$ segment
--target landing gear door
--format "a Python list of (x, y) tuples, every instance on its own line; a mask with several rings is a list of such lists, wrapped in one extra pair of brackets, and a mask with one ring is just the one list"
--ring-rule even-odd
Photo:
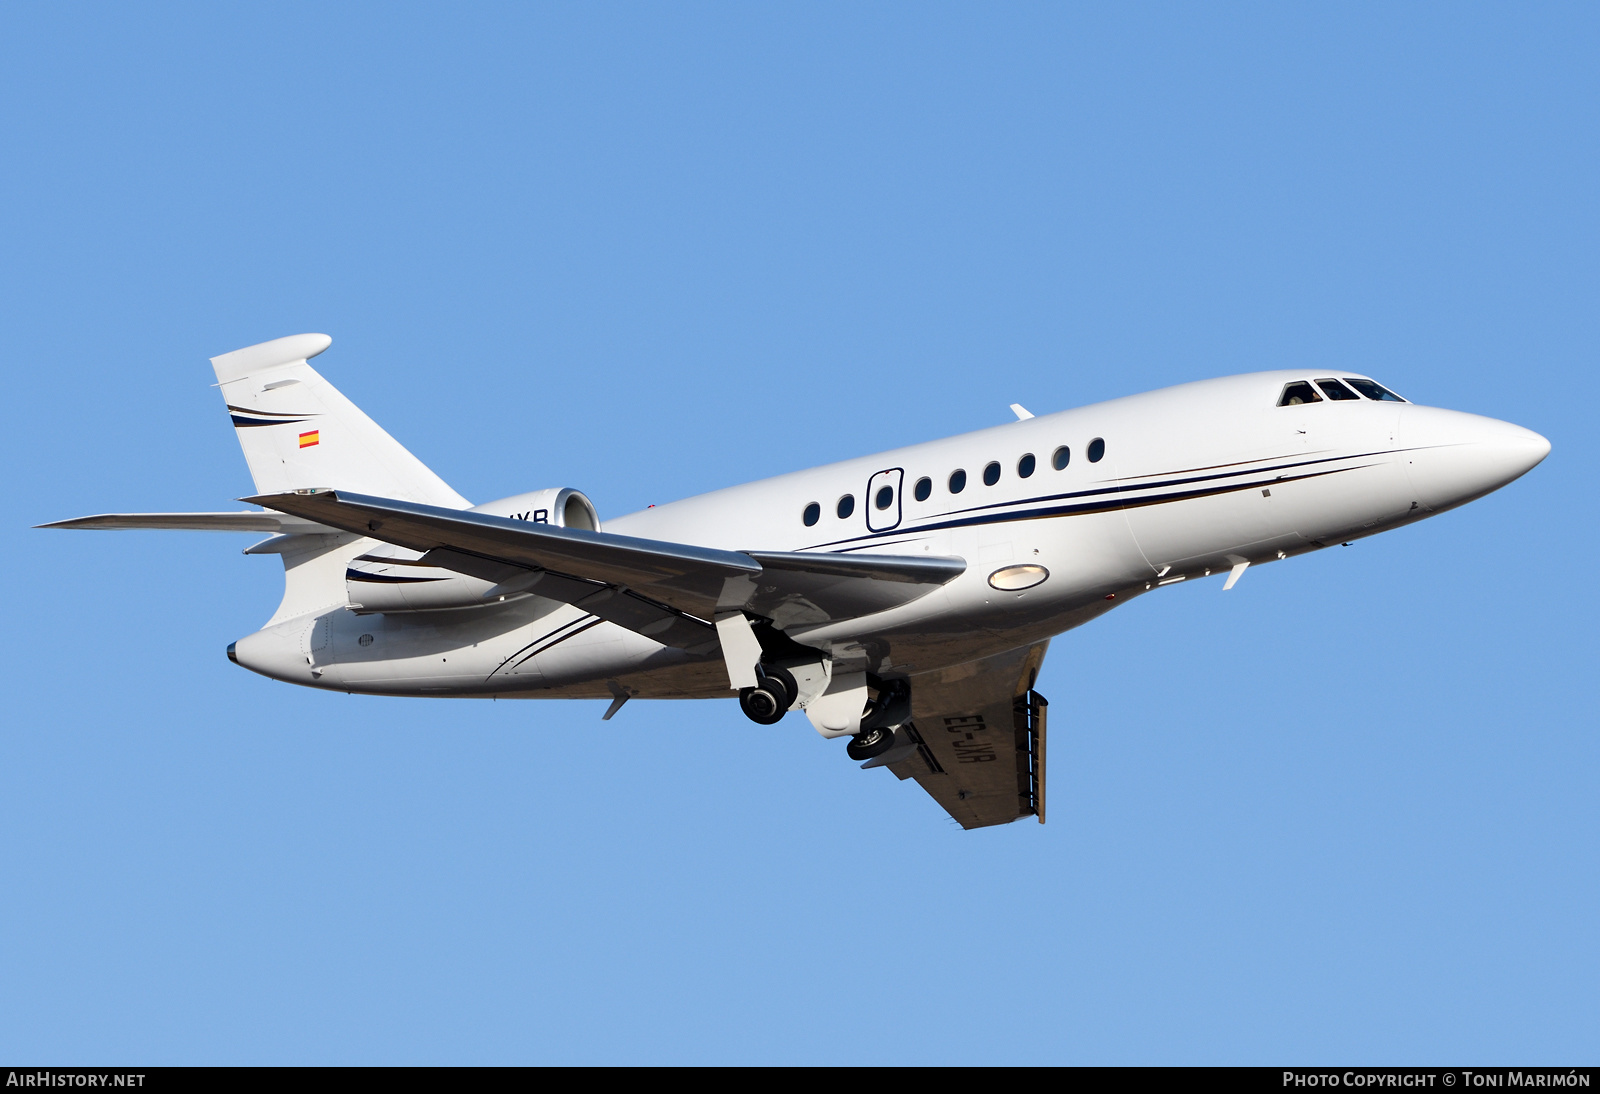
[(892, 530), (901, 523), (901, 488), (903, 477), (903, 469), (895, 468), (875, 473), (869, 481), (866, 497), (866, 516), (869, 530), (876, 532)]

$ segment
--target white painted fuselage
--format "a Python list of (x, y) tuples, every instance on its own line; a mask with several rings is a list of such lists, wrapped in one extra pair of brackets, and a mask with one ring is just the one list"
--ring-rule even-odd
[[(951, 556), (967, 561), (966, 572), (943, 587), (891, 610), (841, 621), (808, 621), (803, 611), (773, 622), (789, 640), (832, 657), (863, 659), (871, 673), (911, 676), (1015, 649), (1074, 628), (1137, 595), (1180, 581), (1225, 574), (1395, 528), (1478, 498), (1527, 472), (1549, 452), (1549, 442), (1531, 431), (1489, 418), (1408, 403), (1357, 399), (1278, 406), (1286, 385), (1326, 374), (1287, 370), (1200, 381), (724, 489), (608, 520), (605, 532), (720, 549)], [(294, 609), (235, 645), (238, 663), (279, 680), (347, 692), (508, 698), (637, 696), (669, 699), (730, 696), (721, 655), (670, 648), (567, 604), (524, 593), (465, 607), (426, 611), (374, 612), (353, 594)], [(337, 575), (375, 542), (331, 536), (304, 564)]]

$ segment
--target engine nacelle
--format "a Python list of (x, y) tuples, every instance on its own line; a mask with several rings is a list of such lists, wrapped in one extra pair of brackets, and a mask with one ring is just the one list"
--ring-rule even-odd
[[(348, 601), (359, 612), (402, 612), (470, 608), (526, 595), (521, 592), (505, 593), (493, 582), (422, 563), (421, 552), (382, 543), (348, 563), (346, 577)], [(582, 493), (569, 487), (525, 493), (476, 506), (470, 512), (598, 532), (601, 525), (592, 502)]]
[(588, 498), (581, 492), (570, 488), (560, 488), (530, 492), (479, 505), (468, 511), (526, 521), (592, 531), (600, 531), (600, 522), (594, 507)]

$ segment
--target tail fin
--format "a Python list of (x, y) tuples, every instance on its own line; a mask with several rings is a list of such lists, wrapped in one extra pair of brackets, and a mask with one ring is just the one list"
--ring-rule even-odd
[(451, 508), (467, 508), (470, 504), (309, 366), (308, 360), (326, 350), (333, 340), (324, 334), (303, 334), (272, 340), (211, 359), (259, 495), (315, 488), (333, 488)]

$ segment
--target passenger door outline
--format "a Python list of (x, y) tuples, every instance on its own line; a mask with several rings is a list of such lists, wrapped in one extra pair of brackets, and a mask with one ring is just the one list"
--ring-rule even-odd
[[(869, 530), (875, 532), (889, 531), (899, 526), (902, 518), (902, 490), (904, 470), (899, 467), (880, 471), (872, 475), (869, 481), (865, 498), (866, 520)], [(878, 510), (876, 503), (877, 494), (885, 485), (893, 489), (893, 502), (887, 509)]]

